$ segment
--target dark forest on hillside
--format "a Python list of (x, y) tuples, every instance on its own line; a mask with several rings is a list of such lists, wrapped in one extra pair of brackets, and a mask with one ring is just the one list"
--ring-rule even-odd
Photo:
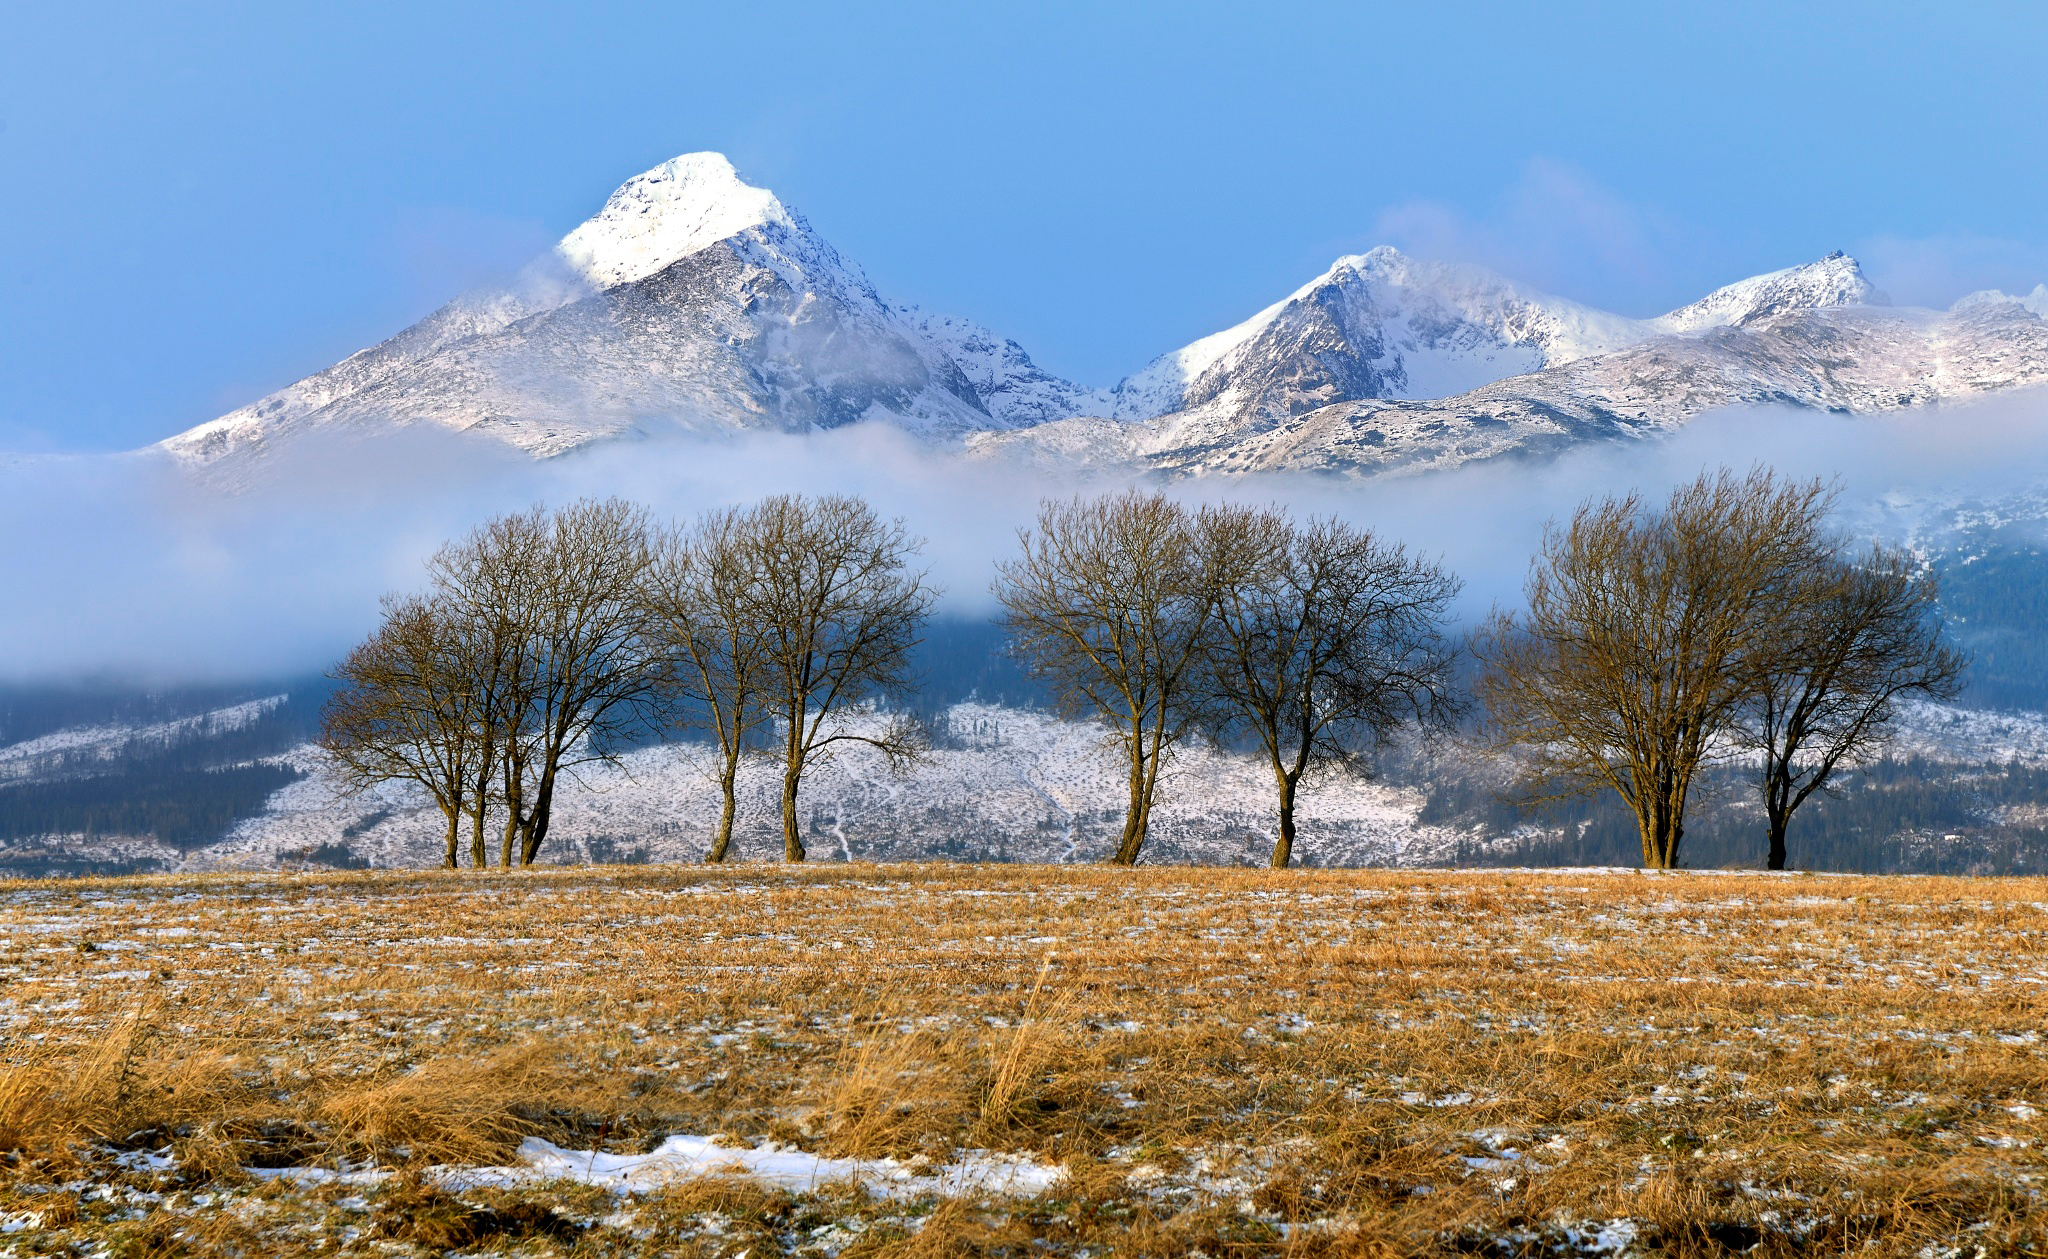
[(136, 735), (113, 743), (45, 753), (28, 765), (34, 777), (12, 783), (0, 776), (0, 845), (51, 835), (149, 836), (178, 849), (190, 849), (216, 841), (239, 821), (260, 811), (271, 794), (301, 776), (294, 769), (260, 762), (301, 744), (314, 734), (328, 684), (321, 678), (301, 678), (267, 686), (134, 689), (110, 685), (0, 689), (0, 715), (10, 744), (79, 726), (143, 727), (192, 718), (225, 707), (282, 694), (286, 699), (248, 723), (226, 730), (196, 729), (163, 737)]
[(2048, 572), (2048, 552), (2032, 544), (1995, 542), (1949, 552), (1935, 560), (1941, 586), (1943, 611), (1955, 640), (1974, 656), (1964, 703), (1985, 707), (2024, 710), (2048, 710)]

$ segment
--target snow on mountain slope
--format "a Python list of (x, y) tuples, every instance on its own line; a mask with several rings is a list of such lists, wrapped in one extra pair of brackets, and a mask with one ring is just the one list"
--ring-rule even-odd
[[(1118, 417), (1143, 419), (1208, 406), (1226, 395), (1239, 409), (1356, 390), (1324, 401), (1364, 398), (1433, 399), (1463, 393), (1500, 379), (1633, 345), (1659, 335), (1741, 325), (1787, 310), (1858, 304), (1878, 299), (1853, 260), (1840, 255), (1729, 285), (1677, 311), (1645, 321), (1612, 314), (1524, 288), (1478, 267), (1415, 260), (1385, 247), (1339, 259), (1326, 273), (1241, 324), (1163, 356), (1115, 388)], [(1266, 397), (1274, 385), (1291, 386), (1294, 397)]]
[(1299, 413), (1309, 403), (1364, 397), (1439, 397), (1499, 378), (1637, 341), (1653, 333), (1638, 322), (1530, 291), (1476, 267), (1415, 261), (1388, 247), (1345, 258), (1288, 297), (1234, 327), (1163, 356), (1116, 387), (1116, 416), (1143, 419), (1180, 411)]
[(1993, 391), (2048, 386), (2048, 325), (2014, 303), (1971, 305), (1948, 313), (1851, 307), (1790, 312), (1741, 328), (1721, 328), (1690, 337), (1667, 337), (1494, 384), (1455, 398), (1426, 403), (1360, 402), (1322, 408), (1235, 444), (1220, 459), (1202, 447), (1176, 446), (1165, 436), (1151, 456), (1154, 464), (1185, 472), (1289, 468), (1331, 471), (1440, 467), (1507, 454), (1540, 454), (1582, 441), (1647, 436), (1670, 430), (1704, 411), (1733, 406), (1787, 406), (1844, 413), (1871, 413), (1908, 406), (1958, 402)]
[(1115, 402), (1110, 391), (1087, 388), (1054, 376), (1038, 367), (1015, 341), (1005, 339), (978, 324), (956, 317), (931, 315), (909, 307), (897, 307), (897, 313), (913, 325), (928, 341), (942, 348), (967, 381), (992, 417), (1008, 427), (1024, 427), (1079, 414), (1106, 412)]
[(2022, 295), (2012, 295), (1996, 290), (1985, 290), (1972, 293), (1959, 300), (1953, 309), (1960, 312), (1967, 307), (1986, 306), (1990, 307), (2013, 306), (2042, 319), (2048, 319), (2048, 285), (2038, 285), (2032, 292)]
[(246, 727), (284, 704), (288, 696), (278, 694), (168, 721), (146, 724), (117, 724), (71, 727), (0, 747), (0, 784), (79, 775), (97, 763), (108, 762), (123, 751), (150, 745), (166, 747), (179, 743), (214, 738)]
[[(1177, 476), (1281, 470), (1363, 473), (1442, 467), (1509, 454), (1540, 454), (1583, 441), (1652, 435), (1720, 406), (1781, 405), (1857, 414), (1961, 400), (1993, 391), (2048, 385), (2048, 322), (2023, 299), (1980, 293), (1943, 312), (1885, 306), (1851, 259), (1840, 256), (1731, 285), (1669, 315), (1635, 322), (1531, 299), (1464, 269), (1423, 271), (1380, 254), (1371, 279), (1352, 287), (1330, 276), (1261, 317), (1265, 325), (1216, 358), (1189, 391), (1186, 408), (1135, 422), (1080, 418), (1019, 433), (977, 435), (968, 442), (973, 454), (1045, 464), (1134, 464)], [(1445, 381), (1511, 366), (1517, 351), (1532, 365), (1447, 396), (1422, 398), (1409, 388), (1414, 363)]]
[(744, 183), (720, 154), (682, 156), (629, 181), (512, 291), (462, 298), (387, 341), (249, 406), (166, 441), (162, 446), (185, 461), (207, 465), (314, 428), (371, 431), (423, 422), (494, 437), (542, 457), (602, 439), (646, 434), (670, 425), (691, 429), (765, 428), (795, 432), (881, 418), (936, 437), (1027, 422), (1064, 409), (1083, 392), (1038, 370), (1021, 349), (962, 322), (936, 320), (883, 301), (862, 273), (769, 192)]
[(698, 251), (752, 228), (773, 224), (794, 231), (799, 225), (771, 192), (745, 184), (721, 154), (702, 153), (680, 156), (628, 181), (611, 195), (598, 214), (572, 231), (557, 247), (557, 253), (595, 290), (643, 279)]

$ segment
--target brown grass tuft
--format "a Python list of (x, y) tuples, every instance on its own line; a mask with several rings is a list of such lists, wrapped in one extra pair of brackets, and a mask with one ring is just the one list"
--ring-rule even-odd
[(988, 1143), (1006, 1134), (1040, 1098), (1042, 1076), (1071, 1041), (1070, 1024), (1079, 1012), (1081, 993), (1073, 987), (1047, 992), (1047, 983), (1054, 971), (1056, 960), (1049, 952), (1041, 964), (1009, 1035), (1001, 1041), (980, 1101), (977, 1140)]
[(573, 1115), (585, 1115), (604, 1095), (554, 1050), (531, 1043), (502, 1049), (482, 1058), (437, 1059), (328, 1094), (315, 1113), (333, 1129), (335, 1145), (342, 1153), (359, 1159), (398, 1160), (407, 1163), (507, 1163), (523, 1136), (539, 1133), (558, 1135), (552, 1112), (566, 1110)]
[(68, 1117), (57, 1090), (63, 1077), (59, 1055), (34, 1046), (14, 1048), (9, 1060), (0, 1070), (0, 1153), (37, 1158), (52, 1154)]

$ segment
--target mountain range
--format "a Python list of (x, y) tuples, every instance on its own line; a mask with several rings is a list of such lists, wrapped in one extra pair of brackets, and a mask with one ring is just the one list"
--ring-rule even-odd
[(974, 323), (894, 303), (772, 192), (745, 183), (721, 154), (683, 155), (629, 181), (508, 289), (462, 296), (396, 336), (243, 408), (161, 443), (187, 466), (246, 475), (265, 452), (315, 430), (372, 433), (424, 423), (495, 439), (539, 457), (668, 432), (806, 431), (880, 420), (979, 457), (1043, 465), (1147, 469), (1174, 476), (1290, 469), (1367, 474), (1554, 450), (1576, 442), (1655, 435), (1715, 407), (1768, 404), (1862, 414), (2048, 383), (2048, 285), (2025, 296), (1975, 293), (1945, 311), (1890, 306), (1843, 254), (1741, 281), (1654, 319), (1627, 318), (1535, 291), (1476, 267), (1416, 260), (1387, 247), (1338, 259), (1325, 273), (1240, 324), (1161, 356), (1110, 388), (1089, 388), (1044, 372), (1017, 343)]

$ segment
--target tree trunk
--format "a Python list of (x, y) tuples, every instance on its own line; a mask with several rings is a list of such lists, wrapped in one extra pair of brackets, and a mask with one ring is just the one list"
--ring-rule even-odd
[(488, 867), (487, 820), (489, 807), (491, 781), (498, 771), (498, 758), (495, 746), (488, 745), (483, 749), (475, 784), (474, 803), (471, 814), (471, 828), (470, 859), (473, 868), (482, 869)]
[(501, 837), (499, 861), (502, 868), (509, 869), (513, 866), (524, 813), (524, 762), (509, 747), (502, 767), (504, 800), (506, 815)]
[(515, 846), (519, 834), (523, 799), (515, 775), (509, 774), (506, 789), (506, 801), (507, 815), (502, 833), (500, 861), (503, 868), (508, 869), (512, 868)]
[(1137, 801), (1131, 807), (1113, 864), (1124, 866), (1136, 866), (1149, 828), (1149, 805)]
[(721, 776), (722, 798), (722, 810), (712, 846), (705, 859), (709, 863), (723, 863), (728, 855), (736, 812), (736, 785), (737, 757), (727, 759)]
[(1296, 834), (1294, 812), (1298, 778), (1282, 772), (1278, 774), (1278, 828), (1270, 863), (1271, 868), (1284, 869), (1290, 867)]
[[(1129, 799), (1124, 827), (1117, 850), (1111, 860), (1113, 865), (1134, 866), (1144, 842), (1148, 819), (1148, 812), (1144, 786), (1142, 742), (1138, 751), (1133, 752), (1129, 782)], [(1135, 736), (1142, 741), (1142, 733)]]
[(800, 833), (797, 811), (797, 799), (801, 770), (793, 765), (785, 770), (781, 803), (785, 848), (785, 860), (789, 862), (800, 862), (805, 860), (806, 852)]
[(444, 866), (448, 869), (455, 869), (459, 866), (457, 860), (459, 841), (460, 824), (463, 814), (459, 806), (444, 810), (447, 818), (446, 849)]
[(1767, 870), (1784, 871), (1787, 863), (1786, 834), (1791, 816), (1796, 804), (1790, 779), (1789, 752), (1781, 759), (1775, 749), (1766, 763), (1763, 790), (1767, 821)]
[(488, 849), (486, 835), (488, 800), (487, 790), (488, 782), (479, 783), (478, 803), (471, 813), (471, 832), (470, 855), (472, 867), (479, 869), (488, 866)]
[(521, 853), (521, 866), (531, 866), (547, 835), (551, 814), (551, 805), (556, 779), (555, 771), (551, 768), (545, 771), (537, 788), (535, 804), (531, 818), (524, 828), (524, 840)]
[(1679, 845), (1682, 834), (1681, 809), (1675, 802), (1663, 796), (1638, 804), (1637, 813), (1644, 867), (1655, 869), (1671, 869), (1676, 867)]

